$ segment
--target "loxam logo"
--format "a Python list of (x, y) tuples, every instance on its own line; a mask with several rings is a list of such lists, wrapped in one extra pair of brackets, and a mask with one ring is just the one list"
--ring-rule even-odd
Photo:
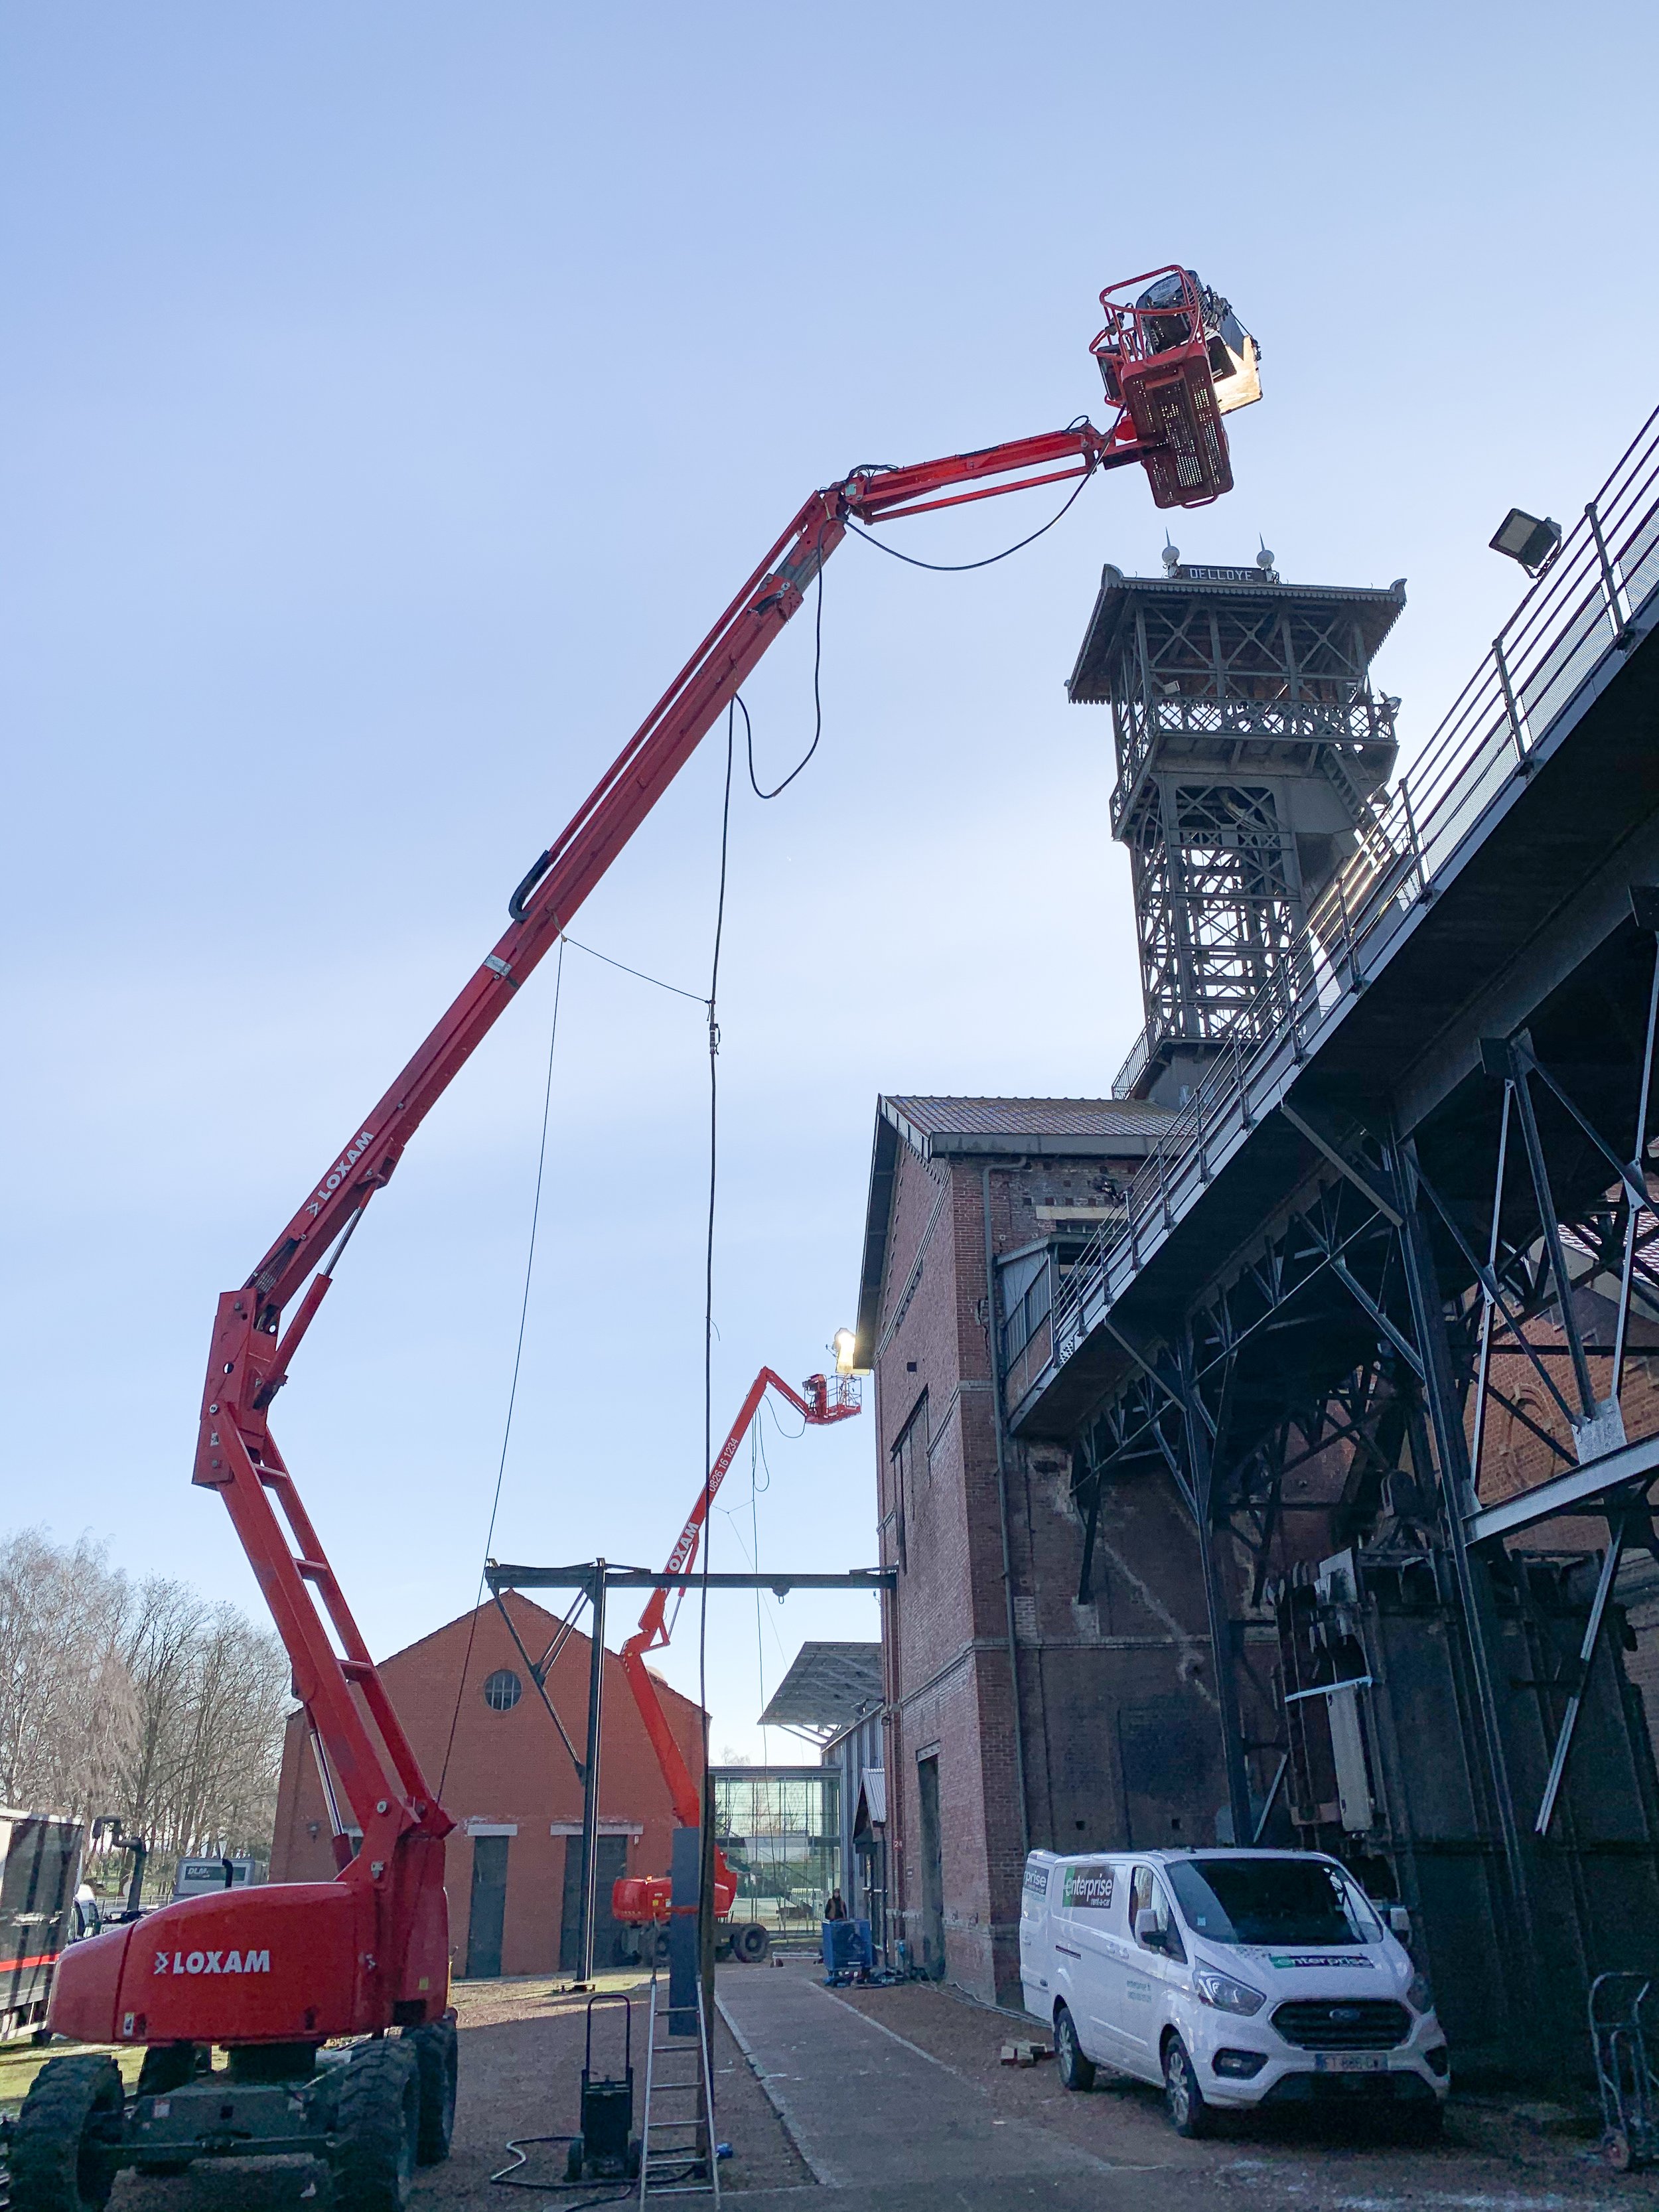
[(320, 1212), (323, 1206), (344, 1181), (349, 1170), (362, 1157), (373, 1139), (374, 1132), (365, 1131), (360, 1133), (324, 1182), (305, 1209), (313, 1219)]
[(155, 1954), (154, 1975), (182, 1975), (270, 1973), (270, 1950), (196, 1950), (188, 1953), (158, 1951)]

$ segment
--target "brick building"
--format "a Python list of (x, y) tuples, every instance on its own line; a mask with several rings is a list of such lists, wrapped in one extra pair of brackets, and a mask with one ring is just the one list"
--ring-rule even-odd
[(1066, 1447), (1014, 1442), (999, 1421), (987, 1277), (999, 1276), (999, 1358), (1018, 1357), (1047, 1321), (1029, 1303), (1097, 1229), (1119, 1212), (1122, 1186), (1169, 1118), (1169, 1109), (1140, 1101), (887, 1098), (878, 1103), (860, 1305), (860, 1358), (875, 1372), (882, 1562), (899, 1570), (884, 1620), (888, 1724), (885, 1788), (893, 1925), (920, 1963), (985, 1997), (1017, 2004), (1019, 1893), (1025, 1850), (1214, 1841), (1225, 1795), (1203, 1599), (1193, 1571), (1193, 1534), (1170, 1483), (1155, 1472), (1114, 1486), (1099, 1520), (1091, 1601), (1079, 1603), (1084, 1533)]
[[(453, 1972), (459, 1977), (554, 1972), (575, 1964), (582, 1799), (580, 1781), (495, 1605), (457, 1618), (381, 1662), (382, 1680), (424, 1771), (434, 1787), (447, 1763), (442, 1799), (457, 1824), (446, 1846)], [(622, 1872), (665, 1873), (670, 1863), (672, 1806), (617, 1656), (606, 1653), (603, 1711), (595, 1964), (615, 1963), (623, 1954), (608, 1907), (611, 1882)], [(336, 1870), (324, 1799), (301, 1714), (295, 1714), (285, 1739), (271, 1858), (273, 1881), (329, 1879)], [(573, 1632), (547, 1673), (547, 1693), (578, 1750), (585, 1741), (591, 1644)], [(702, 1724), (697, 1705), (663, 1686), (662, 1704), (694, 1775), (702, 1768)], [(513, 1592), (504, 1597), (526, 1648), (539, 1658), (561, 1626), (556, 1618)]]

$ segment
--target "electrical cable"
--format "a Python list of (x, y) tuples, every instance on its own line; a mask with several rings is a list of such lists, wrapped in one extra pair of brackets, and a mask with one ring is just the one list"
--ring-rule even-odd
[[(750, 1501), (754, 1571), (759, 1574), (758, 1512), (759, 1471), (765, 1463), (762, 1439), (763, 1425), (757, 1421), (751, 1433), (751, 1493)], [(770, 1766), (769, 1730), (763, 1717), (768, 1706), (765, 1686), (762, 1593), (757, 1586), (755, 1593), (757, 1644), (757, 1680), (760, 1700), (763, 1766)], [(768, 1485), (769, 1488), (769, 1468), (768, 1471)]]
[[(772, 791), (762, 790), (755, 775), (752, 725), (746, 706), (739, 695), (734, 695), (732, 708), (742, 710), (745, 723), (748, 770), (751, 788), (759, 799), (769, 801), (778, 797), (806, 767), (817, 749), (822, 734), (823, 717), (821, 690), (822, 635), (824, 562), (821, 557), (817, 573), (813, 677), (815, 726), (812, 742), (796, 768)], [(732, 710), (728, 708), (728, 733), (732, 731)]]
[(467, 1680), (485, 1585), (485, 1570), (489, 1559), (501, 1498), (522, 1359), (543, 1191), (565, 940), (561, 937), (556, 963), (538, 1161), (523, 1292), (501, 1446), (477, 1588), (437, 1790), (441, 1803)]
[(562, 936), (561, 942), (631, 976), (700, 1005), (706, 1005), (707, 1001), (702, 995), (651, 975), (579, 941)]
[(909, 556), (877, 537), (861, 525), (848, 521), (850, 533), (907, 564), (940, 573), (962, 573), (995, 564), (1026, 547), (1057, 525), (1069, 511), (1094, 473), (1092, 467), (1085, 471), (1077, 486), (1057, 513), (1031, 534), (998, 553), (977, 561), (958, 563), (936, 563)]
[(728, 743), (723, 799), (719, 881), (708, 1006), (709, 1078), (709, 1164), (705, 1261), (703, 1510), (698, 1651), (699, 1700), (702, 1713), (703, 1763), (706, 1775), (709, 1752), (707, 1680), (707, 1635), (711, 1546), (709, 1520), (713, 1474), (712, 1422), (713, 1272), (717, 1193), (718, 1146), (718, 1061), (720, 1035), (717, 1016), (718, 981), (727, 875), (731, 793), (734, 754), (735, 720), (728, 711)]

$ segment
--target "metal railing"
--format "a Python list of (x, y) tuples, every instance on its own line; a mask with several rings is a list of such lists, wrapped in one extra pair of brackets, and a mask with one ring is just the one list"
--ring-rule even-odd
[(1199, 694), (1181, 693), (1146, 704), (1137, 702), (1114, 709), (1117, 727), (1118, 775), (1109, 804), (1112, 834), (1121, 836), (1126, 816), (1139, 793), (1141, 772), (1158, 739), (1171, 735), (1285, 747), (1363, 746), (1396, 744), (1393, 703), (1356, 686), (1352, 696), (1339, 702), (1286, 698), (1271, 701), (1218, 700)]
[[(1376, 802), (1359, 848), (1323, 892), (1284, 962), (1233, 1025), (1215, 1060), (1137, 1173), (1126, 1194), (1125, 1220), (1101, 1231), (1073, 1267), (1050, 1314), (1053, 1369), (1070, 1358), (1094, 1310), (1106, 1310), (1211, 1179), (1218, 1154), (1248, 1129), (1287, 1045), (1297, 1061), (1307, 1055), (1331, 1014), (1386, 961), (1398, 930), (1487, 807), (1516, 775), (1530, 773), (1540, 740), (1596, 665), (1626, 643), (1632, 619), (1659, 584), (1659, 410), (1656, 410), (1504, 630), (1389, 799)], [(1117, 1081), (1140, 1072), (1154, 1042), (1142, 1036)]]

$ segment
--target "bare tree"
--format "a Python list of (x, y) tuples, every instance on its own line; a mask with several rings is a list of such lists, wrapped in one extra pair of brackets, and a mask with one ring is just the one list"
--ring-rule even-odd
[(54, 1547), (39, 1530), (25, 1529), (0, 1542), (0, 1802), (86, 1817), (103, 1810), (129, 1753), (137, 1717), (131, 1681), (120, 1649), (131, 1591), (125, 1577), (109, 1567), (104, 1548), (83, 1537), (70, 1548)]
[(105, 1549), (86, 1539), (64, 1548), (32, 1528), (0, 1541), (0, 1802), (88, 1816), (114, 1813), (150, 1841), (159, 1881), (173, 1856), (221, 1850), (262, 1854), (269, 1849), (289, 1689), (289, 1667), (278, 1639), (228, 1604), (210, 1604), (183, 1583), (155, 1577), (136, 1585), (109, 1566)]

